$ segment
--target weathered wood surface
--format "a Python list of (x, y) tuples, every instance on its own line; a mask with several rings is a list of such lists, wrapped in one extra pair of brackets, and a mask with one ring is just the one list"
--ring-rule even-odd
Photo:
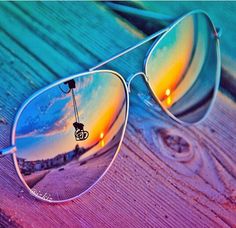
[[(51, 227), (60, 226), (83, 227), (162, 227), (166, 226), (179, 227), (221, 227), (236, 226), (236, 148), (236, 106), (234, 102), (222, 93), (218, 94), (216, 104), (209, 116), (202, 124), (188, 128), (177, 125), (172, 122), (155, 106), (151, 108), (147, 106), (137, 98), (136, 89), (143, 89), (136, 79), (137, 85), (132, 87), (130, 117), (123, 145), (118, 157), (105, 177), (89, 193), (74, 201), (62, 204), (49, 204), (37, 201), (26, 192), (17, 176), (10, 156), (5, 157), (0, 160), (0, 226), (18, 226)], [(39, 88), (59, 78), (80, 72), (124, 48), (135, 43), (145, 35), (106, 8), (102, 3), (61, 2), (25, 3), (14, 3), (0, 2), (0, 76), (1, 80), (0, 87), (1, 94), (0, 101), (0, 148), (8, 146), (10, 141), (10, 129), (17, 109), (26, 98)], [(130, 74), (141, 69), (145, 51), (149, 45), (145, 45), (134, 52), (114, 62), (105, 68), (115, 69), (126, 77)], [(177, 153), (179, 146), (184, 147), (182, 153)]]

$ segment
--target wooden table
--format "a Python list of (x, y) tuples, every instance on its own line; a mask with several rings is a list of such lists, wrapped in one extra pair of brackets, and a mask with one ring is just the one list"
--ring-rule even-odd
[[(103, 179), (91, 191), (80, 198), (71, 202), (60, 204), (50, 204), (38, 201), (28, 194), (16, 175), (11, 155), (0, 158), (0, 226), (67, 227), (166, 227), (221, 227), (236, 226), (236, 123), (235, 86), (234, 66), (223, 60), (223, 78), (227, 83), (222, 85), (221, 90), (218, 94), (216, 103), (208, 118), (197, 126), (183, 127), (174, 123), (155, 106), (150, 108), (136, 96), (138, 89), (144, 89), (143, 83), (136, 78), (132, 88), (130, 116), (122, 148), (114, 164)], [(16, 112), (22, 102), (36, 90), (60, 78), (84, 71), (99, 62), (142, 39), (145, 34), (119, 15), (113, 12), (102, 3), (84, 2), (0, 2), (0, 92), (0, 148), (10, 146), (10, 132)], [(107, 69), (114, 69), (126, 77), (142, 69), (143, 59), (150, 44), (144, 46), (106, 66)], [(223, 11), (224, 3), (218, 7), (215, 2), (215, 11), (210, 10), (218, 22), (224, 20), (224, 15), (213, 12)], [(235, 50), (229, 53), (229, 43), (223, 45), (223, 55), (230, 58), (233, 63), (235, 59)], [(185, 149), (183, 153), (178, 152), (180, 138), (185, 142)], [(194, 5), (183, 3), (181, 10), (186, 12)], [(143, 7), (156, 9), (152, 3), (140, 3)], [(170, 3), (162, 3), (162, 9), (171, 9)], [(205, 3), (199, 3), (200, 7), (213, 8)], [(235, 8), (236, 4), (232, 3), (227, 12)], [(168, 136), (169, 143), (164, 142)], [(196, 8), (198, 3), (194, 3)]]

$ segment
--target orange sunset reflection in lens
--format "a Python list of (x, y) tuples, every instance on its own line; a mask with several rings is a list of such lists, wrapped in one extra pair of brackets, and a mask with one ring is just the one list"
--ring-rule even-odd
[[(191, 56), (191, 50), (193, 46), (193, 22), (191, 18), (184, 21), (182, 26), (175, 29), (172, 33), (176, 33), (165, 37), (153, 54), (148, 63), (148, 74), (152, 75), (150, 78), (150, 82), (153, 86), (154, 94), (165, 104), (170, 105), (170, 102), (165, 100), (169, 96), (170, 91), (174, 91), (181, 80), (184, 73), (189, 63)], [(156, 66), (154, 62), (154, 61), (157, 61)], [(156, 59), (153, 57), (156, 56)]]
[[(16, 145), (17, 149), (16, 158), (21, 171), (22, 176), (29, 188), (38, 196), (42, 198), (46, 194), (49, 199), (53, 201), (70, 199), (80, 194), (93, 185), (99, 179), (109, 166), (115, 155), (121, 141), (125, 124), (127, 110), (125, 86), (118, 76), (108, 72), (91, 73), (74, 79), (75, 83), (74, 93), (76, 101), (72, 100), (72, 93), (63, 93), (69, 89), (62, 82), (60, 86), (52, 87), (33, 99), (24, 109), (19, 119), (16, 129)], [(78, 140), (75, 136), (76, 131), (75, 126), (82, 127), (80, 134), (84, 135), (88, 131), (88, 137), (84, 140)], [(73, 125), (76, 121), (75, 103), (78, 111), (79, 124)]]
[(215, 33), (213, 27), (208, 18), (204, 13), (193, 13), (181, 20), (157, 41), (157, 45), (152, 49), (147, 60), (146, 73), (149, 77), (149, 84), (155, 97), (160, 101), (161, 105), (179, 119), (185, 122), (192, 123), (199, 121), (206, 113), (212, 100), (214, 87), (215, 87), (217, 71), (217, 53), (216, 40), (214, 36)]

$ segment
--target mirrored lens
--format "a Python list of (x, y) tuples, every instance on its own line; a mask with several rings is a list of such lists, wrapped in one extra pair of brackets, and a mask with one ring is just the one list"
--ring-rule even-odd
[(78, 77), (55, 86), (45, 91), (31, 100), (23, 110), (18, 120), (16, 127), (16, 137), (15, 142), (17, 150), (15, 159), (22, 177), (27, 186), (31, 189), (34, 194), (46, 200), (55, 201), (66, 200), (78, 196), (92, 186), (104, 173), (111, 163), (117, 151), (123, 136), (127, 112), (126, 91), (123, 83), (119, 76), (113, 73), (101, 71), (95, 73), (91, 73)]
[(218, 43), (213, 26), (209, 18), (203, 13), (194, 13), (184, 17), (180, 22), (179, 22), (157, 42), (153, 49), (151, 50), (146, 63), (146, 73), (149, 77), (149, 85), (155, 97), (159, 100), (161, 105), (177, 118), (183, 122), (194, 123), (202, 119), (208, 110), (214, 95), (214, 90), (218, 85), (218, 64), (220, 64), (218, 57), (219, 56)]

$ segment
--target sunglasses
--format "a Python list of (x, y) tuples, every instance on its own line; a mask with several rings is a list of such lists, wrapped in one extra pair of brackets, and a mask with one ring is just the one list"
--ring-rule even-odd
[[(216, 96), (219, 84), (221, 63), (220, 59), (219, 34), (208, 16), (205, 12), (198, 10), (189, 13), (176, 20), (169, 26), (149, 36), (140, 42), (92, 68), (87, 72), (82, 73), (62, 79), (38, 91), (25, 102), (17, 113), (12, 130), (11, 146), (1, 150), (0, 155), (12, 154), (17, 172), (22, 182), (32, 195), (41, 200), (49, 202), (64, 202), (80, 196), (94, 186), (108, 170), (118, 153), (124, 136), (129, 110), (129, 97), (131, 81), (137, 76), (142, 76), (154, 99), (169, 116), (179, 123), (187, 125), (200, 122), (208, 113)], [(102, 66), (150, 41), (154, 41), (144, 61), (143, 72), (139, 72), (131, 76), (126, 80), (117, 72), (110, 70), (97, 70)]]

